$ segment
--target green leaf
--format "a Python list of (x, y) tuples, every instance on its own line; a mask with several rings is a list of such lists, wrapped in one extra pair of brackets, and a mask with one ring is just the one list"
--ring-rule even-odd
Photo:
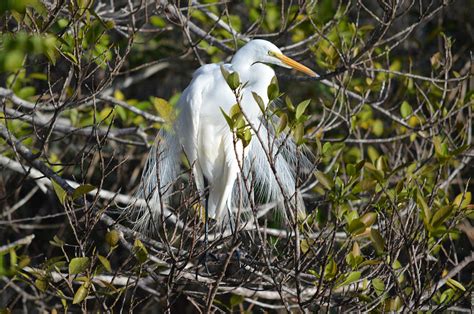
[(277, 134), (279, 134), (284, 131), (287, 125), (288, 121), (288, 117), (286, 113), (284, 113), (280, 116), (280, 120), (277, 129)]
[(399, 296), (395, 296), (395, 297), (388, 299), (385, 304), (384, 311), (387, 312), (396, 312), (400, 309), (403, 304), (401, 299)]
[(358, 280), (359, 280), (361, 276), (361, 272), (359, 271), (356, 271), (349, 273), (345, 280), (337, 286), (337, 288), (345, 286), (357, 281)]
[(416, 194), (416, 200), (418, 205), (422, 210), (422, 217), (426, 223), (427, 222), (431, 219), (431, 211), (422, 194), (420, 190), (417, 189)]
[(382, 120), (378, 119), (376, 119), (375, 121), (374, 119), (371, 129), (374, 135), (378, 137), (382, 136), (384, 130), (384, 126)]
[(236, 72), (231, 72), (226, 79), (226, 81), (229, 86), (232, 90), (236, 90), (240, 85), (240, 81), (239, 74)]
[(356, 235), (360, 234), (364, 232), (366, 228), (366, 225), (358, 218), (354, 218), (349, 224), (348, 229), (347, 227), (348, 232), (352, 234), (352, 235)]
[(383, 172), (388, 172), (389, 170), (388, 161), (387, 163), (387, 159), (384, 155), (380, 155), (382, 156), (379, 156), (375, 163), (376, 165), (376, 169)]
[(88, 257), (76, 257), (78, 258), (72, 258), (69, 264), (69, 274), (72, 275), (78, 274), (83, 272), (89, 267), (90, 263), (90, 258)]
[(407, 101), (403, 101), (400, 109), (401, 115), (404, 119), (411, 115), (413, 111), (411, 106)]
[(64, 53), (68, 58), (71, 61), (75, 64), (78, 64), (78, 60), (75, 55), (69, 52), (64, 52)]
[(23, 99), (28, 99), (36, 94), (36, 90), (34, 87), (30, 86), (28, 86), (21, 88), (17, 93), (16, 92), (17, 96)]
[(327, 189), (327, 190), (331, 190), (333, 188), (334, 184), (333, 180), (328, 176), (322, 172), (320, 171), (315, 171), (315, 176), (321, 185)]
[(441, 304), (450, 302), (453, 297), (455, 293), (456, 292), (452, 289), (446, 289), (442, 294), (440, 298), (439, 304), (440, 302)]
[(309, 104), (310, 104), (311, 100), (310, 101), (309, 99), (304, 101), (299, 104), (298, 105), (296, 109), (295, 118), (298, 120), (304, 113)]
[(67, 193), (66, 192), (55, 180), (51, 180), (54, 190), (60, 202), (60, 203), (64, 205), (65, 201), (67, 197)]
[(377, 213), (373, 212), (369, 212), (360, 217), (360, 221), (363, 222), (366, 227), (368, 227), (372, 226), (375, 221), (376, 221), (377, 217)]
[(330, 280), (334, 278), (336, 276), (337, 272), (337, 265), (333, 258), (330, 258), (327, 263), (324, 270), (324, 277), (326, 280)]
[(81, 302), (88, 296), (89, 292), (90, 283), (88, 282), (84, 282), (79, 288), (74, 295), (73, 302), (73, 304), (77, 304)]
[(252, 95), (254, 99), (257, 103), (262, 113), (265, 112), (265, 107), (266, 107), (264, 103), (262, 98), (256, 93), (252, 91)]
[(98, 258), (101, 263), (108, 272), (112, 272), (112, 270), (111, 265), (109, 261), (106, 257), (99, 255), (98, 254)]
[(231, 308), (232, 308), (241, 304), (242, 304), (245, 298), (244, 296), (238, 295), (233, 294), (230, 299), (230, 304)]
[(360, 247), (358, 243), (359, 242), (354, 242), (353, 244), (351, 253), (356, 257), (361, 255), (361, 252)]
[(269, 85), (267, 89), (267, 93), (269, 100), (273, 100), (277, 98), (278, 97), (280, 93), (279, 91), (279, 87), (275, 76), (272, 80), (271, 84)]
[(377, 182), (376, 180), (370, 179), (365, 179), (356, 184), (352, 190), (352, 193), (355, 194), (362, 192), (367, 192), (371, 190), (376, 186)]
[(52, 241), (49, 241), (50, 244), (57, 247), (61, 247), (64, 246), (65, 242), (62, 240), (56, 235), (54, 236)]
[(227, 83), (227, 79), (230, 74), (230, 72), (225, 68), (223, 64), (221, 64), (220, 67), (221, 72), (223, 76)]
[(329, 142), (327, 142), (323, 144), (322, 151), (323, 154), (326, 154), (331, 151), (332, 147), (332, 144)]
[(464, 292), (466, 291), (466, 288), (459, 282), (451, 278), (449, 278), (446, 283), (452, 288), (454, 288), (460, 290)]
[(371, 228), (370, 235), (371, 240), (373, 245), (377, 252), (383, 252), (385, 247), (385, 242), (381, 234), (377, 229)]
[(120, 235), (118, 231), (116, 230), (112, 230), (108, 232), (107, 232), (105, 236), (105, 240), (107, 244), (111, 247), (115, 247), (118, 243), (120, 239)]
[(472, 195), (471, 192), (467, 192), (465, 193), (461, 193), (457, 195), (453, 202), (453, 205), (460, 209), (464, 209), (470, 204), (472, 199)]
[(453, 211), (454, 207), (451, 205), (447, 205), (442, 207), (433, 214), (433, 216), (431, 220), (431, 225), (435, 228), (442, 224), (449, 216)]
[(7, 53), (4, 60), (4, 67), (6, 71), (15, 71), (22, 67), (24, 58), (25, 56), (24, 52), (19, 50), (13, 50), (9, 52), (7, 52)]
[(220, 107), (220, 109), (228, 125), (229, 125), (230, 129), (234, 129), (234, 122), (232, 118), (228, 116), (224, 110)]
[(48, 285), (48, 281), (44, 278), (39, 278), (35, 280), (35, 287), (42, 292), (45, 292), (47, 289)]
[(84, 184), (79, 186), (73, 191), (72, 198), (74, 200), (81, 196), (86, 194), (91, 191), (95, 189), (96, 188), (92, 185), (88, 184)]
[(146, 248), (143, 244), (139, 239), (137, 239), (134, 241), (134, 245), (133, 249), (135, 256), (139, 262), (139, 263), (143, 264), (147, 260), (148, 256), (148, 253)]
[(440, 159), (442, 161), (446, 159), (448, 157), (449, 153), (448, 145), (444, 142), (442, 141), (441, 137), (437, 136), (436, 135), (433, 139), (434, 149), (435, 147), (435, 153), (439, 160)]
[(290, 97), (288, 96), (286, 96), (285, 99), (285, 103), (290, 112), (294, 112), (295, 109), (292, 101)]
[(384, 282), (380, 279), (378, 278), (374, 278), (371, 282), (373, 287), (375, 291), (378, 296), (382, 295), (385, 290), (385, 286)]
[(353, 177), (351, 176), (355, 176), (357, 174), (356, 169), (354, 165), (355, 164), (347, 164), (346, 169), (347, 175)]
[(304, 136), (304, 127), (303, 123), (299, 123), (295, 126), (294, 131), (294, 135), (296, 143), (298, 146), (304, 144), (305, 141)]
[(367, 161), (364, 165), (364, 167), (365, 169), (368, 174), (379, 182), (383, 182), (384, 177), (384, 173), (376, 168), (374, 165), (368, 162)]
[(150, 23), (154, 26), (160, 28), (162, 28), (166, 26), (166, 21), (162, 18), (158, 16), (155, 15), (150, 17)]
[(248, 146), (250, 144), (252, 136), (251, 132), (249, 128), (246, 128), (243, 132), (242, 136), (240, 137), (242, 141), (243, 145), (244, 148)]
[(375, 162), (377, 158), (378, 158), (380, 154), (378, 153), (377, 149), (375, 149), (371, 144), (367, 149), (367, 154), (372, 162)]

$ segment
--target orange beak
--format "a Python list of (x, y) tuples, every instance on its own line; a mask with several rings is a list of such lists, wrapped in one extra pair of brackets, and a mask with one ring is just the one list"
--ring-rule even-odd
[(316, 73), (307, 67), (300, 63), (282, 54), (274, 53), (273, 55), (285, 64), (292, 68), (304, 73), (312, 77), (316, 77), (317, 75)]

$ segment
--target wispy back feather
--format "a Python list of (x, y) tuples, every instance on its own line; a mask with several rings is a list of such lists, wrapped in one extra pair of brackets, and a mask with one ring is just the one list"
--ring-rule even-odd
[(126, 215), (131, 219), (135, 229), (147, 233), (152, 233), (156, 232), (158, 223), (162, 212), (167, 217), (174, 217), (166, 207), (174, 184), (178, 176), (180, 157), (180, 146), (177, 137), (173, 134), (162, 129), (157, 136), (149, 153), (142, 175), (139, 187), (134, 195), (135, 203), (131, 204), (126, 210)]

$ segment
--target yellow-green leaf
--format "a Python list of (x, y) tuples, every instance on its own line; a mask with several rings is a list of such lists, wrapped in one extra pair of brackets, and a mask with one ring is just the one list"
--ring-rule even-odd
[(98, 258), (101, 263), (108, 272), (112, 272), (112, 270), (111, 265), (109, 261), (106, 257), (99, 255), (98, 254)]
[(105, 236), (105, 240), (110, 247), (113, 247), (117, 245), (120, 239), (120, 235), (118, 231), (116, 230), (112, 230), (108, 232), (107, 232)]
[(39, 278), (35, 280), (35, 287), (42, 292), (45, 292), (48, 286), (48, 281), (46, 279), (42, 278)]
[(134, 250), (135, 256), (140, 263), (144, 263), (147, 260), (148, 254), (146, 247), (143, 244), (139, 239), (136, 239), (134, 242)]
[(304, 127), (303, 123), (299, 123), (295, 126), (294, 130), (294, 134), (295, 140), (297, 145), (300, 145), (304, 143)]
[(413, 110), (411, 106), (407, 101), (403, 101), (400, 109), (401, 115), (404, 119), (408, 117), (408, 116), (412, 114)]
[(265, 107), (266, 107), (264, 103), (262, 98), (256, 93), (252, 91), (252, 95), (254, 99), (257, 103), (262, 113), (265, 111)]
[(298, 120), (304, 113), (309, 104), (310, 104), (311, 100), (306, 100), (298, 104), (298, 105), (296, 109), (295, 118)]
[(449, 278), (446, 283), (451, 287), (465, 292), (466, 290), (466, 288), (459, 282), (451, 278)]
[(358, 218), (354, 218), (349, 224), (348, 229), (347, 227), (348, 232), (352, 234), (352, 235), (356, 235), (360, 234), (364, 232), (366, 228), (366, 225)]
[(435, 228), (442, 224), (449, 216), (452, 212), (454, 208), (453, 207), (452, 205), (447, 205), (442, 207), (434, 213), (431, 221), (431, 225)]
[(96, 188), (92, 185), (88, 184), (84, 184), (79, 186), (74, 190), (74, 191), (72, 195), (72, 199), (76, 199), (81, 196), (86, 194), (91, 191), (95, 189)]
[(84, 282), (79, 288), (74, 295), (73, 302), (73, 304), (77, 304), (81, 302), (87, 297), (89, 292), (89, 288), (90, 284), (88, 282)]
[(371, 228), (370, 235), (371, 240), (373, 245), (377, 252), (383, 252), (385, 247), (385, 242), (381, 234), (377, 229)]
[(284, 131), (287, 125), (288, 121), (288, 117), (286, 113), (284, 113), (280, 116), (280, 120), (277, 129), (277, 134), (279, 134)]
[(356, 271), (349, 273), (345, 280), (337, 286), (337, 288), (345, 286), (357, 281), (358, 280), (359, 280), (361, 276), (361, 272), (359, 271)]
[(236, 72), (232, 72), (227, 76), (226, 81), (229, 86), (232, 90), (236, 90), (239, 86), (240, 85), (240, 81), (239, 74)]
[(89, 257), (78, 257), (71, 259), (71, 260), (69, 264), (69, 274), (72, 275), (78, 274), (83, 272), (88, 268), (90, 264), (90, 260)]
[(54, 190), (58, 198), (62, 205), (63, 203), (64, 205), (67, 195), (66, 191), (54, 180), (51, 180)]
[(467, 192), (465, 193), (461, 193), (457, 195), (453, 202), (453, 205), (460, 209), (464, 209), (470, 204), (472, 199), (472, 195), (471, 192)]
[(378, 278), (374, 278), (371, 282), (374, 289), (377, 295), (379, 296), (383, 293), (385, 289), (385, 285), (383, 281), (382, 280)]
[(315, 175), (320, 184), (328, 190), (332, 189), (334, 185), (334, 183), (332, 179), (321, 171), (315, 171)]

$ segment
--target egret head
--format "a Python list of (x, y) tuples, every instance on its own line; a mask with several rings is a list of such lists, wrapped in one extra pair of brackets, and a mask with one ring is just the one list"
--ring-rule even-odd
[(249, 62), (254, 63), (261, 62), (259, 63), (272, 64), (286, 68), (292, 68), (304, 73), (308, 75), (313, 77), (317, 76), (315, 72), (298, 62), (284, 55), (279, 48), (272, 43), (268, 41), (260, 39), (255, 39), (250, 41), (243, 47), (238, 51), (233, 60), (242, 58)]

